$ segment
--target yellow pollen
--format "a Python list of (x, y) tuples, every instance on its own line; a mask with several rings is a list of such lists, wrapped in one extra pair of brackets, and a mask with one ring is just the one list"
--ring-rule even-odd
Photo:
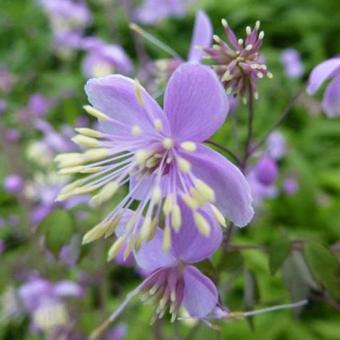
[(163, 127), (163, 124), (161, 120), (160, 119), (156, 119), (154, 122), (154, 126), (155, 128), (158, 132), (162, 131)]
[(58, 171), (58, 174), (63, 175), (65, 175), (77, 173), (81, 172), (84, 168), (83, 166), (76, 166), (74, 167), (70, 167), (64, 168)]
[(159, 203), (159, 201), (160, 201), (162, 197), (162, 193), (160, 187), (158, 187), (158, 186), (154, 188), (152, 197), (155, 203)]
[(110, 153), (108, 149), (104, 148), (98, 148), (94, 149), (88, 150), (83, 154), (83, 158), (87, 161), (97, 161), (106, 158)]
[(176, 203), (173, 208), (172, 215), (171, 213), (171, 218), (172, 226), (177, 233), (179, 231), (182, 224), (182, 220), (181, 211), (178, 205)]
[(226, 28), (228, 27), (228, 23), (226, 19), (223, 18), (221, 21), (223, 27)]
[(162, 142), (164, 148), (168, 150), (169, 149), (173, 146), (173, 141), (172, 139), (167, 137), (168, 138), (164, 138), (163, 140), (163, 144)]
[(170, 230), (169, 226), (166, 226), (164, 230), (163, 237), (163, 249), (166, 253), (167, 252), (170, 250), (171, 244), (171, 228)]
[(189, 193), (186, 193), (182, 195), (182, 198), (184, 202), (190, 209), (195, 210), (199, 207), (199, 203), (191, 196), (190, 195)]
[(163, 207), (163, 211), (165, 215), (171, 214), (170, 213), (172, 209), (173, 203), (173, 198), (171, 194), (169, 194), (165, 199)]
[(196, 212), (193, 215), (195, 223), (198, 229), (201, 234), (207, 237), (209, 236), (211, 231), (208, 221), (200, 213)]
[(191, 166), (190, 162), (183, 158), (179, 157), (177, 159), (178, 165), (181, 171), (185, 173), (187, 173), (191, 170)]
[(117, 190), (119, 187), (117, 183), (118, 182), (111, 182), (107, 184), (99, 191), (99, 193), (93, 197), (90, 201), (90, 204), (96, 207), (100, 205), (111, 198)]
[(136, 137), (141, 135), (142, 131), (140, 127), (137, 125), (133, 125), (131, 131), (132, 136)]
[(136, 160), (139, 165), (143, 165), (147, 159), (150, 155), (150, 154), (151, 153), (146, 150), (145, 150), (142, 149), (137, 151), (135, 156), (136, 158)]
[(208, 184), (201, 180), (196, 180), (195, 182), (195, 186), (198, 192), (207, 200), (211, 202), (214, 202), (215, 200), (215, 193), (214, 191)]
[(188, 152), (193, 152), (197, 150), (197, 145), (193, 142), (188, 141), (181, 143), (181, 145), (180, 145), (182, 149)]
[(98, 110), (89, 105), (86, 105), (82, 108), (84, 108), (86, 112), (99, 120), (103, 120), (103, 121), (111, 119), (110, 118), (110, 117)]
[(109, 220), (108, 222), (104, 222), (106, 231), (104, 237), (107, 238), (112, 235), (112, 234), (118, 225), (121, 219), (121, 215), (116, 216), (113, 220)]
[(89, 231), (85, 234), (82, 240), (82, 245), (87, 244), (97, 240), (103, 237), (106, 229), (105, 230), (105, 225), (104, 225), (101, 223), (94, 227)]

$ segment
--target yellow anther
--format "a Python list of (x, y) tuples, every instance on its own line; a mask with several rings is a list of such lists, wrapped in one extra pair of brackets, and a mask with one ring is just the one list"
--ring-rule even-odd
[(161, 120), (162, 119), (156, 119), (154, 122), (154, 126), (157, 131), (159, 132), (163, 130), (163, 124)]
[(208, 222), (203, 215), (197, 212), (194, 212), (193, 217), (194, 217), (194, 221), (198, 229), (201, 234), (207, 237), (210, 235), (211, 230)]
[(239, 45), (243, 45), (244, 41), (243, 39), (238, 39), (238, 43)]
[(77, 167), (72, 167), (64, 168), (58, 171), (58, 174), (63, 175), (65, 175), (77, 173), (82, 172), (80, 171), (84, 169), (84, 167), (82, 166), (75, 166)]
[(228, 81), (232, 79), (233, 77), (233, 76), (228, 69), (223, 75), (221, 79), (223, 81)]
[(142, 131), (140, 127), (137, 125), (133, 125), (131, 129), (131, 132), (132, 136), (136, 137), (141, 135)]
[(93, 129), (87, 128), (77, 128), (74, 130), (80, 134), (90, 137), (99, 138), (103, 137), (103, 134), (99, 131)]
[(92, 192), (98, 188), (94, 187), (76, 187), (76, 188), (68, 190), (67, 192), (62, 191), (58, 196), (56, 199), (56, 202), (66, 200), (73, 196), (80, 195)]
[(158, 186), (154, 188), (153, 191), (152, 197), (155, 204), (159, 203), (160, 199), (161, 201), (162, 196), (162, 192), (160, 187)]
[(151, 223), (151, 218), (148, 216), (147, 215), (144, 219), (141, 229), (141, 233), (140, 235), (143, 240), (146, 240), (148, 237), (150, 231)]
[(123, 258), (125, 261), (128, 258), (132, 250), (134, 249), (135, 245), (135, 240), (133, 236), (134, 235), (131, 235), (128, 242), (127, 246), (124, 251)]
[(87, 244), (97, 240), (103, 237), (106, 231), (105, 226), (102, 222), (94, 227), (89, 231), (85, 234), (82, 240), (82, 245)]
[(95, 207), (99, 206), (100, 205), (111, 198), (117, 190), (119, 187), (118, 183), (116, 182), (111, 182), (107, 184), (99, 191), (99, 193), (94, 196), (90, 201), (90, 204)]
[(82, 146), (91, 147), (96, 147), (99, 145), (99, 141), (98, 140), (91, 137), (89, 137), (81, 135), (74, 136), (71, 140), (75, 143)]
[(78, 188), (81, 184), (81, 180), (77, 180), (67, 185), (62, 189), (61, 194), (65, 194), (68, 193), (76, 188)]
[(146, 150), (140, 149), (142, 150), (138, 150), (135, 155), (137, 163), (140, 165), (144, 165), (145, 162), (150, 155), (150, 154), (151, 153)]
[(173, 140), (170, 138), (164, 138), (162, 143), (164, 148), (168, 150), (169, 149), (173, 146)]
[(250, 35), (252, 31), (250, 26), (247, 26), (246, 29), (246, 34), (249, 35)]
[(259, 34), (258, 38), (261, 40), (263, 40), (264, 36), (264, 31), (261, 31)]
[(59, 167), (63, 168), (64, 167), (68, 167), (77, 166), (83, 164), (85, 161), (82, 154), (78, 153), (69, 153), (65, 154), (59, 154), (55, 159), (55, 161), (59, 163)]
[(181, 157), (178, 157), (177, 160), (178, 165), (180, 170), (185, 173), (187, 173), (191, 170), (191, 166), (190, 162), (185, 159)]
[(189, 193), (186, 193), (182, 195), (182, 198), (184, 202), (190, 209), (195, 210), (199, 207), (199, 203), (191, 196), (190, 195)]
[(103, 159), (109, 156), (110, 153), (108, 149), (104, 148), (97, 148), (95, 149), (88, 150), (83, 154), (83, 158), (87, 161), (98, 161)]
[(224, 217), (222, 213), (215, 205), (211, 205), (211, 207), (213, 214), (218, 222), (218, 223), (224, 227), (226, 227), (226, 222)]
[(216, 43), (220, 43), (221, 42), (221, 38), (218, 36), (217, 35), (213, 35), (213, 38)]
[(137, 101), (138, 102), (140, 106), (144, 107), (144, 100), (142, 91), (142, 87), (138, 79), (135, 79), (135, 87), (134, 85), (135, 94)]
[(89, 105), (86, 105), (82, 108), (84, 108), (86, 112), (99, 120), (104, 120), (102, 121), (109, 120), (110, 120), (110, 117), (98, 110)]
[(100, 167), (101, 166), (97, 167), (87, 167), (89, 168), (83, 167), (83, 169), (79, 171), (80, 173), (85, 174), (91, 174), (96, 173), (102, 170), (105, 167)]
[(253, 47), (253, 45), (252, 44), (248, 44), (245, 49), (248, 51), (250, 51)]
[(170, 250), (171, 246), (171, 230), (169, 226), (166, 226), (163, 233), (163, 249), (166, 253), (167, 252)]
[(108, 252), (107, 261), (110, 261), (115, 258), (123, 245), (125, 241), (125, 236), (122, 236), (118, 238), (110, 248)]
[(178, 205), (176, 204), (175, 204), (172, 211), (171, 218), (172, 226), (177, 233), (180, 229), (182, 224), (182, 220), (181, 211)]
[(173, 200), (172, 194), (169, 194), (165, 199), (163, 207), (163, 211), (165, 215), (171, 214), (170, 213), (172, 209), (173, 203), (174, 203)]
[(228, 24), (227, 20), (223, 18), (221, 21), (222, 24), (224, 28), (227, 28), (228, 26)]
[(215, 193), (213, 189), (206, 183), (203, 181), (198, 179), (198, 180), (195, 181), (195, 186), (198, 192), (207, 200), (211, 202), (214, 202), (215, 200)]
[(106, 226), (106, 230), (104, 236), (106, 238), (112, 235), (112, 234), (118, 225), (121, 219), (121, 217), (119, 214), (118, 216), (113, 219), (114, 220), (110, 220), (104, 225)]
[(186, 142), (181, 143), (181, 145), (180, 145), (182, 149), (188, 152), (193, 152), (197, 150), (197, 145), (193, 142), (188, 141)]

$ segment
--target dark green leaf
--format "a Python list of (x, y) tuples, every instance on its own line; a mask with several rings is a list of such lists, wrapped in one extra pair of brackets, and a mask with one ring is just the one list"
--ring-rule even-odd
[(270, 247), (269, 254), (269, 268), (272, 275), (274, 275), (277, 271), (282, 265), (284, 261), (288, 256), (290, 252), (291, 247), (291, 243), (289, 239), (282, 237), (282, 238), (275, 240)]
[(304, 251), (306, 258), (308, 264), (315, 278), (320, 284), (326, 288), (332, 297), (336, 299), (340, 299), (340, 266), (338, 261), (336, 257), (326, 248), (320, 244), (313, 242), (309, 242), (304, 246)]

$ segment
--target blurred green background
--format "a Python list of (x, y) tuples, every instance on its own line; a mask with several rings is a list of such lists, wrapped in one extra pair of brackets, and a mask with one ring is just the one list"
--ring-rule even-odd
[[(207, 273), (218, 270), (220, 291), (224, 303), (232, 310), (242, 310), (290, 302), (291, 298), (304, 297), (311, 287), (307, 277), (301, 274), (301, 266), (307, 265), (291, 254), (288, 262), (273, 275), (270, 270), (269, 260), (284, 247), (282, 240), (307, 240), (322, 243), (336, 254), (337, 244), (340, 240), (340, 119), (329, 120), (321, 111), (318, 102), (321, 92), (315, 97), (302, 96), (281, 128), (288, 140), (288, 153), (280, 163), (281, 182), (288, 173), (295, 173), (299, 182), (299, 190), (293, 197), (281, 194), (276, 198), (267, 200), (251, 227), (238, 231), (233, 241), (236, 244), (253, 244), (269, 246), (270, 252), (257, 249), (231, 251), (227, 254), (217, 253), (212, 260), (215, 268), (210, 268), (211, 264), (203, 263), (200, 267)], [(307, 79), (310, 71), (316, 64), (340, 52), (340, 0), (206, 0), (197, 2), (185, 18), (167, 20), (147, 30), (168, 44), (184, 57), (187, 53), (196, 9), (203, 8), (212, 20), (216, 32), (223, 37), (220, 19), (225, 17), (238, 35), (243, 35), (246, 26), (260, 19), (265, 35), (263, 51), (268, 67), (274, 75), (274, 79), (260, 81), (260, 99), (256, 104), (255, 135), (258, 139), (272, 124), (290, 99)], [(33, 92), (40, 92), (50, 98), (58, 97), (65, 93), (72, 94), (48, 112), (48, 120), (57, 128), (64, 123), (72, 125), (82, 112), (82, 106), (86, 101), (83, 89), (85, 80), (81, 72), (82, 52), (66, 61), (56, 57), (51, 51), (51, 34), (47, 18), (36, 1), (29, 0), (0, 0), (0, 64), (5, 65), (17, 79), (12, 93), (1, 95), (7, 102), (8, 110), (0, 117), (6, 127), (16, 127), (15, 112), (26, 103)], [(220, 331), (211, 330), (203, 324), (198, 326), (183, 322), (172, 324), (166, 319), (151, 327), (149, 323), (153, 309), (135, 300), (120, 319), (128, 325), (127, 339), (279, 339), (340, 339), (339, 304), (331, 297), (329, 301), (318, 293), (303, 312), (283, 311), (259, 316), (251, 321), (219, 322)], [(98, 290), (95, 283), (81, 301), (72, 302), (79, 328), (86, 334), (93, 330), (106, 315), (116, 307), (130, 289), (138, 285), (140, 279), (132, 269), (106, 264), (104, 248), (108, 247), (107, 242), (100, 242), (83, 247), (80, 260), (75, 268), (68, 269), (56, 261), (49, 263), (42, 257), (34, 242), (14, 233), (8, 226), (0, 229), (1, 237), (7, 240), (8, 248), (0, 257), (0, 293), (10, 286), (18, 286), (21, 282), (14, 276), (19, 267), (32, 267), (51, 280), (76, 279), (82, 271), (91, 276), (104, 275), (104, 282)], [(87, 33), (99, 36), (107, 41), (121, 44), (132, 58), (136, 57), (126, 16), (120, 6), (93, 0), (87, 2), (95, 18)], [(306, 72), (301, 80), (290, 80), (285, 75), (279, 58), (283, 49), (292, 47), (300, 51)], [(97, 212), (91, 212), (86, 222), (61, 222), (56, 214), (48, 221), (64, 235), (82, 234), (98, 220)], [(40, 339), (29, 334), (27, 318), (8, 323), (0, 320), (0, 339)], [(26, 160), (25, 149), (29, 142), (39, 138), (39, 133), (24, 126), (17, 126), (23, 135), (20, 147), (20, 161), (33, 176), (35, 167)], [(13, 197), (0, 189), (1, 216), (20, 215), (22, 208)], [(234, 149), (231, 124), (227, 124), (216, 136), (215, 140)], [(245, 133), (246, 108), (240, 105), (238, 110), (241, 137)], [(146, 44), (148, 52), (156, 59), (167, 57), (155, 47)], [(4, 177), (10, 170), (2, 152), (0, 176)], [(289, 278), (282, 273), (288, 265)]]

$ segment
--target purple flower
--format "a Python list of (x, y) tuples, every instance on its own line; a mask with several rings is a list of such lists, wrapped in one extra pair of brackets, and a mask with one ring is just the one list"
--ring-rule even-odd
[(7, 102), (5, 100), (1, 99), (0, 100), (0, 114), (2, 114), (7, 108)]
[(21, 135), (20, 131), (14, 128), (10, 128), (5, 130), (5, 140), (11, 143), (14, 143), (20, 140), (21, 136)]
[(30, 114), (31, 117), (41, 117), (45, 115), (50, 107), (51, 107), (52, 102), (43, 95), (39, 93), (35, 93), (29, 98), (29, 102), (27, 108), (27, 109)]
[(170, 16), (179, 17), (184, 16), (186, 11), (187, 6), (189, 1), (187, 0), (144, 0), (144, 4), (136, 10), (136, 16), (138, 21), (144, 24), (156, 24)]
[(204, 50), (213, 62), (216, 71), (227, 90), (227, 94), (237, 94), (246, 101), (247, 99), (247, 94), (258, 97), (256, 90), (257, 81), (265, 76), (269, 78), (273, 77), (272, 73), (268, 71), (266, 66), (260, 53), (264, 36), (264, 32), (259, 30), (261, 22), (257, 21), (253, 30), (249, 25), (246, 29), (246, 39), (237, 39), (234, 33), (229, 26), (226, 20), (222, 19), (222, 24), (228, 39), (228, 43), (215, 35), (214, 38), (216, 45), (211, 48), (205, 48)]
[(87, 50), (87, 54), (83, 61), (82, 68), (84, 75), (89, 78), (95, 77), (99, 77), (104, 76), (115, 73), (130, 74), (132, 71), (133, 66), (131, 61), (123, 49), (123, 48), (118, 45), (108, 44), (100, 39), (96, 38), (87, 38), (83, 40), (82, 47)]
[[(207, 236), (211, 233), (210, 222), (205, 218), (206, 213), (213, 214), (220, 224), (225, 225), (224, 215), (238, 226), (242, 227), (249, 223), (253, 215), (250, 191), (246, 180), (238, 168), (220, 155), (203, 144), (224, 122), (228, 111), (228, 101), (222, 86), (213, 72), (206, 66), (188, 63), (180, 66), (171, 77), (164, 95), (164, 112), (159, 106), (137, 82), (123, 76), (115, 75), (103, 78), (89, 80), (85, 87), (91, 106), (84, 107), (88, 113), (98, 118), (100, 123), (98, 130), (84, 129), (76, 129), (81, 134), (72, 139), (75, 143), (93, 148), (81, 154), (64, 154), (57, 157), (62, 169), (60, 173), (87, 173), (91, 174), (66, 186), (58, 197), (60, 201), (76, 195), (98, 191), (89, 202), (95, 207), (109, 200), (122, 185), (129, 183), (130, 187), (128, 194), (96, 228), (107, 230), (118, 224), (124, 210), (130, 207), (132, 203), (138, 202), (135, 211), (126, 226), (126, 234), (133, 232), (134, 240), (130, 242), (144, 241), (151, 238), (160, 219), (164, 216), (165, 232), (164, 249), (169, 249), (171, 244), (168, 236), (171, 230), (179, 231), (182, 225), (181, 201), (189, 206), (199, 231)], [(138, 227), (144, 212), (145, 220), (141, 228)], [(119, 238), (117, 247), (125, 242)]]
[(255, 175), (257, 180), (262, 184), (266, 186), (269, 186), (274, 184), (277, 178), (278, 174), (278, 168), (276, 163), (271, 157), (265, 156), (264, 155), (257, 163), (254, 169)]
[(29, 281), (21, 286), (18, 291), (19, 296), (27, 312), (31, 315), (33, 322), (33, 327), (39, 330), (50, 330), (68, 323), (68, 315), (67, 310), (63, 302), (63, 297), (81, 297), (83, 294), (83, 289), (77, 284), (71, 281), (60, 281), (56, 283), (52, 283), (40, 277), (32, 277)]
[(299, 184), (295, 176), (290, 176), (286, 178), (283, 183), (283, 191), (288, 195), (293, 195), (297, 192), (299, 188)]
[(288, 77), (293, 78), (297, 78), (301, 77), (304, 71), (304, 66), (301, 61), (300, 55), (298, 51), (294, 49), (290, 48), (283, 50), (281, 56), (281, 61), (284, 67), (285, 72)]
[[(141, 248), (135, 255), (137, 265), (150, 273), (143, 282), (141, 286), (141, 290), (147, 298), (153, 301), (157, 305), (156, 314), (158, 318), (162, 318), (168, 308), (174, 322), (177, 317), (179, 309), (182, 305), (192, 317), (199, 318), (203, 318), (212, 312), (216, 307), (218, 300), (218, 292), (213, 282), (192, 265), (209, 257), (220, 245), (222, 241), (222, 232), (218, 225), (213, 223), (209, 237), (204, 237), (198, 232), (190, 210), (183, 206), (183, 226), (178, 233), (171, 233), (174, 240), (173, 246), (168, 253), (164, 253), (161, 247), (162, 239), (164, 239), (163, 230), (158, 228), (153, 239), (145, 244)], [(207, 216), (213, 220), (212, 216)]]
[(308, 84), (307, 91), (311, 96), (317, 91), (324, 82), (330, 78), (332, 78), (332, 80), (327, 88), (323, 98), (322, 106), (324, 111), (329, 118), (337, 117), (340, 116), (340, 57), (335, 57), (325, 61), (315, 67), (311, 73), (309, 79)]
[(21, 192), (24, 186), (24, 182), (22, 177), (21, 176), (16, 174), (13, 174), (6, 177), (5, 177), (3, 185), (6, 192), (14, 194)]
[(119, 324), (107, 332), (105, 336), (105, 340), (121, 340), (125, 339), (127, 332), (127, 325), (122, 323)]
[(15, 78), (8, 70), (5, 66), (1, 65), (0, 66), (0, 92), (7, 94), (11, 91), (13, 87), (15, 82)]
[(276, 160), (280, 160), (287, 152), (287, 144), (285, 136), (280, 132), (278, 131), (273, 131), (268, 137), (266, 144), (266, 150), (269, 155), (274, 159)]

